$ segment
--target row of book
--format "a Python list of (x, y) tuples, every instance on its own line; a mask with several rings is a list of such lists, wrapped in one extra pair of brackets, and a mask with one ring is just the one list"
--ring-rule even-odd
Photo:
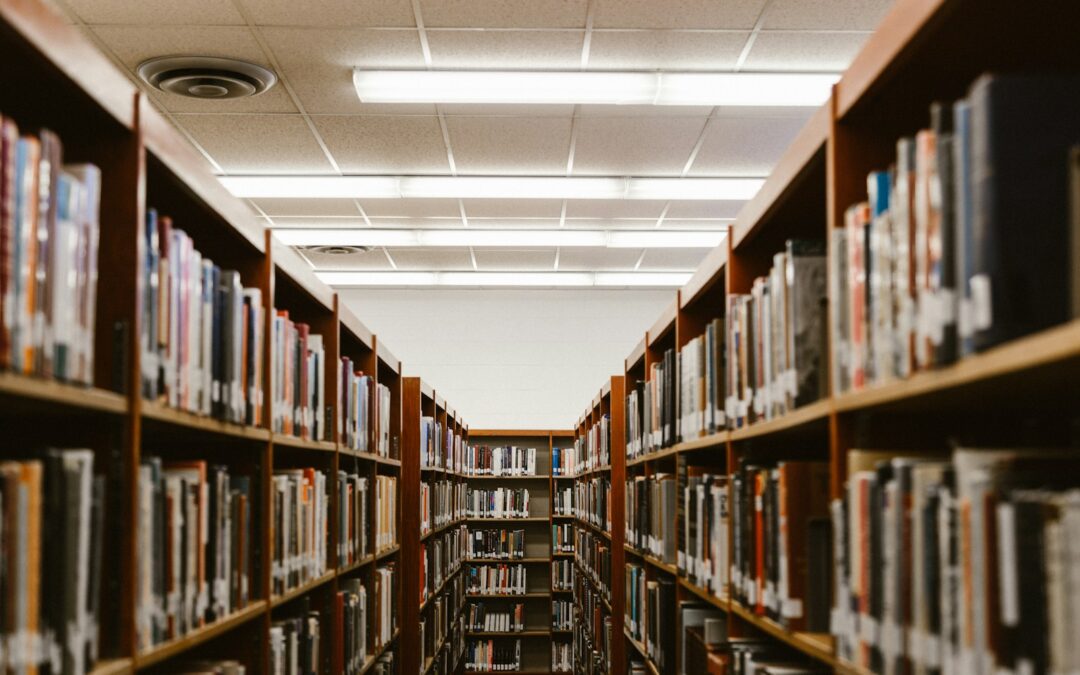
[(511, 640), (503, 638), (497, 638), (484, 640), (472, 639), (468, 640), (465, 652), (465, 667), (468, 672), (483, 672), (516, 671), (521, 669), (522, 659), (522, 644), (520, 638)]
[(675, 444), (678, 440), (677, 417), (677, 352), (673, 349), (667, 349), (660, 360), (650, 364), (646, 380), (637, 382), (626, 398), (627, 439), (626, 444), (627, 459), (632, 459)]
[(829, 467), (826, 461), (782, 461), (763, 464), (743, 462), (731, 479), (732, 501), (731, 516), (732, 528), (731, 576), (733, 597), (756, 614), (767, 617), (791, 631), (826, 632), (829, 624)]
[(469, 567), (466, 577), (467, 592), (471, 594), (492, 595), (522, 595), (528, 592), (526, 566), (522, 564), (485, 564), (475, 565)]
[(575, 441), (575, 456), (577, 463), (574, 469), (574, 474), (579, 475), (584, 472), (610, 465), (610, 450), (611, 424), (610, 415), (605, 414), (586, 431), (585, 436), (579, 436)]
[(553, 642), (551, 646), (551, 672), (556, 673), (568, 673), (572, 672), (574, 663), (573, 656), (572, 644), (568, 642)]
[(1080, 142), (1080, 99), (1075, 92), (1076, 76), (1031, 74), (984, 75), (971, 85), (967, 97), (954, 103), (935, 103), (930, 110), (930, 127), (898, 140), (894, 166), (868, 175), (868, 200), (848, 208), (844, 228), (834, 230), (830, 254), (830, 295), (835, 305), (831, 327), (834, 349), (833, 378), (839, 392), (875, 385), (943, 364), (1079, 316), (1075, 280), (1080, 278), (1071, 240), (1075, 238), (1080, 206), (1070, 204), (1069, 151)]
[(466, 449), (461, 434), (452, 427), (444, 425), (433, 417), (425, 416), (421, 418), (421, 428), (420, 459), (422, 468), (434, 468), (460, 472), (463, 464)]
[(464, 484), (457, 482), (443, 479), (420, 482), (420, 524), (421, 534), (427, 534), (433, 529), (439, 528), (464, 517), (468, 503)]
[(648, 553), (662, 562), (676, 564), (677, 560), (675, 522), (677, 505), (677, 491), (676, 478), (673, 474), (658, 473), (648, 477), (637, 476), (625, 482), (626, 543), (632, 547)]
[(136, 628), (138, 649), (144, 650), (160, 642), (179, 637), (247, 606), (252, 590), (250, 581), (253, 557), (252, 521), (257, 497), (252, 491), (250, 477), (237, 475), (227, 468), (198, 460), (165, 462), (152, 456), (142, 461), (138, 475), (138, 521), (140, 538), (137, 549)]
[(574, 516), (574, 490), (572, 486), (565, 485), (561, 487), (556, 484), (552, 497), (552, 511), (553, 515), (566, 516)]
[(576, 549), (575, 558), (584, 573), (590, 577), (601, 591), (606, 600), (611, 601), (611, 567), (612, 555), (610, 542), (588, 530), (578, 529), (576, 533)]
[[(339, 580), (339, 589), (334, 597), (333, 614), (333, 634), (327, 643), (333, 663), (333, 671), (349, 674), (360, 673), (368, 660), (369, 646), (368, 631), (369, 623), (373, 623), (375, 608), (368, 591), (359, 577), (350, 577)], [(315, 669), (318, 669), (319, 661), (315, 660)]]
[(677, 564), (680, 575), (686, 577), (690, 582), (720, 598), (727, 598), (731, 567), (730, 552), (729, 482), (726, 474), (716, 473), (705, 467), (687, 466), (681, 482), (683, 502), (681, 526), (683, 530), (677, 554)]
[(423, 668), (430, 662), (433, 667), (438, 660), (440, 666), (452, 666), (458, 661), (452, 658), (453, 654), (459, 651), (465, 632), (465, 619), (463, 612), (465, 599), (461, 576), (457, 575), (450, 580), (447, 588), (428, 603), (419, 623), (420, 664)]
[(322, 622), (319, 612), (307, 610), (306, 598), (303, 611), (297, 616), (273, 622), (270, 629), (270, 662), (271, 672), (287, 675), (305, 675), (319, 671), (323, 646)]
[(607, 476), (592, 478), (588, 480), (580, 480), (575, 483), (574, 490), (575, 517), (605, 530), (610, 530), (611, 524), (609, 503), (611, 492), (611, 483)]
[[(725, 346), (726, 326), (723, 318), (711, 320), (707, 325), (704, 333), (688, 341), (679, 352), (680, 384), (678, 425), (681, 440), (689, 440), (703, 435), (716, 433), (727, 428), (725, 361), (727, 355)], [(640, 439), (640, 436), (629, 436), (629, 428), (627, 439)]]
[(848, 454), (848, 481), (843, 499), (832, 503), (836, 584), (832, 625), (840, 657), (874, 672), (1007, 673), (1068, 673), (1080, 668), (1075, 642), (1076, 617), (1080, 611), (1080, 460), (1074, 450), (963, 449), (948, 454), (853, 451)]
[(465, 621), (467, 630), (475, 632), (519, 632), (525, 630), (525, 605), (521, 602), (492, 611), (490, 607), (491, 603), (483, 602), (473, 602), (468, 605), (465, 612)]
[(525, 518), (530, 516), (530, 509), (529, 490), (525, 488), (507, 488), (502, 487), (491, 489), (468, 489), (466, 512), (467, 517), (476, 519), (487, 518)]
[(369, 539), (371, 532), (369, 517), (370, 492), (368, 486), (368, 477), (354, 473), (338, 470), (336, 487), (338, 494), (337, 506), (338, 546), (338, 566), (345, 566), (356, 562), (370, 555)]
[(326, 473), (318, 469), (309, 467), (305, 468), (275, 470), (272, 484), (273, 510), (273, 534), (271, 576), (273, 593), (280, 594), (314, 580), (327, 572), (327, 541), (329, 504)]
[(0, 462), (0, 588), (4, 612), (0, 637), (5, 647), (0, 657), (0, 664), (5, 672), (35, 672), (40, 667), (47, 667), (51, 672), (80, 675), (91, 670), (97, 658), (97, 639), (100, 611), (105, 500), (105, 478), (94, 474), (94, 452), (86, 449), (55, 449), (42, 452), (40, 459)]
[(339, 420), (339, 432), (341, 441), (347, 448), (361, 452), (372, 453), (382, 457), (390, 457), (390, 445), (391, 391), (386, 385), (377, 383), (374, 377), (357, 369), (349, 357), (341, 357), (338, 380), (340, 388), (338, 405), (341, 412)]
[(552, 589), (556, 591), (573, 591), (576, 574), (575, 573), (575, 566), (572, 559), (567, 558), (552, 560), (551, 571), (552, 579), (551, 583)]
[(552, 447), (552, 475), (571, 477), (575, 475), (575, 471), (577, 451), (575, 447), (565, 448), (558, 448)]
[(435, 537), (420, 543), (420, 602), (422, 603), (434, 595), (437, 589), (459, 569), (465, 557), (466, 545), (468, 538), (467, 528), (463, 525), (441, 533)]
[(732, 428), (763, 420), (772, 419), (825, 396), (828, 390), (826, 376), (827, 350), (827, 267), (825, 242), (817, 240), (792, 239), (786, 242), (785, 250), (775, 254), (769, 275), (754, 279), (750, 294), (729, 294), (727, 310), (727, 394), (725, 400), (726, 415)]
[(551, 608), (552, 616), (552, 629), (558, 631), (572, 630), (576, 614), (575, 605), (572, 600), (553, 599)]
[(58, 135), (48, 130), (22, 135), (13, 118), (0, 116), (0, 369), (82, 384), (94, 383), (94, 339), (97, 293), (100, 197), (102, 176), (99, 169), (91, 164), (63, 164), (63, 147)]
[(575, 529), (570, 523), (556, 523), (551, 526), (552, 530), (552, 551), (558, 553), (572, 553), (574, 550), (574, 535)]
[(142, 314), (140, 325), (141, 379), (144, 398), (161, 402), (171, 407), (232, 422), (256, 425), (262, 424), (263, 396), (264, 299), (259, 288), (243, 288), (239, 272), (222, 269), (200, 254), (190, 236), (172, 224), (172, 219), (150, 208), (145, 218)]
[(673, 578), (661, 576), (654, 580), (648, 580), (644, 566), (627, 563), (625, 582), (625, 625), (632, 638), (644, 646), (647, 655), (661, 673), (674, 673), (676, 652), (675, 637), (675, 582)]
[(730, 637), (711, 642), (706, 641), (705, 633), (709, 630), (709, 619), (703, 628), (691, 627), (683, 641), (687, 646), (687, 664), (688, 672), (706, 673), (720, 675), (824, 675), (834, 671), (808, 659), (803, 655), (772, 639), (755, 637)]
[(600, 675), (610, 672), (611, 662), (612, 623), (609, 609), (604, 598), (583, 575), (579, 575), (575, 581), (574, 596), (581, 609), (574, 632), (575, 656), (576, 662), (585, 670)]
[(511, 530), (503, 529), (473, 529), (469, 530), (467, 557), (473, 559), (511, 560), (525, 558), (525, 529)]
[(537, 475), (537, 466), (536, 461), (537, 449), (511, 446), (496, 447), (482, 446), (468, 446), (466, 450), (461, 471), (464, 475), (481, 476), (532, 476)]
[(271, 407), (271, 431), (310, 440), (333, 440), (326, 419), (327, 408), (325, 399), (326, 357), (322, 336), (311, 332), (308, 324), (293, 322), (286, 310), (277, 310), (271, 324), (271, 364), (272, 384)]
[(181, 675), (245, 675), (248, 668), (238, 660), (195, 660), (193, 661), (180, 661), (172, 667), (172, 672)]

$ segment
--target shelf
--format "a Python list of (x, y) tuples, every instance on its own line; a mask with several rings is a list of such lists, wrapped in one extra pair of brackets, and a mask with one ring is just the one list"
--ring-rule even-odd
[(455, 569), (451, 570), (445, 577), (436, 589), (429, 594), (424, 600), (420, 602), (419, 608), (421, 612), (425, 609), (432, 600), (436, 598), (445, 590), (447, 585), (462, 569), (461, 564)]
[(141, 669), (161, 662), (196, 646), (206, 642), (264, 613), (268, 604), (264, 601), (257, 601), (252, 603), (246, 608), (213, 623), (190, 632), (185, 635), (157, 645), (137, 655), (135, 661), (136, 667)]
[(92, 669), (88, 671), (88, 675), (126, 675), (133, 672), (133, 662), (131, 658), (117, 658), (113, 659), (99, 659)]
[(641, 551), (634, 547), (628, 544), (624, 544), (624, 551), (638, 558), (644, 558), (645, 554)]
[(583, 526), (597, 533), (610, 541), (611, 537), (610, 533), (599, 527), (585, 520), (578, 518), (575, 519), (575, 523)]
[(281, 595), (274, 596), (271, 601), (271, 607), (275, 608), (291, 601), (319, 587), (335, 578), (336, 574), (334, 571), (330, 571), (300, 586), (290, 590)]
[(817, 423), (825, 424), (833, 408), (831, 399), (823, 399), (793, 410), (775, 419), (762, 421), (730, 431), (730, 438), (733, 442), (772, 434), (800, 430)]
[(629, 630), (624, 629), (624, 636), (627, 642), (629, 642), (644, 660), (652, 675), (659, 675), (659, 671), (648, 655), (645, 646), (633, 638)]
[(571, 515), (553, 514), (551, 517), (552, 520), (576, 520), (575, 516)]
[(394, 545), (394, 546), (387, 548), (380, 552), (377, 552), (375, 556), (375, 560), (378, 561), (391, 557), (397, 553), (400, 549), (400, 545)]
[(342, 567), (338, 567), (337, 574), (340, 575), (350, 573), (367, 565), (372, 564), (376, 559), (372, 556), (367, 556), (367, 557)]
[(758, 616), (735, 601), (730, 602), (730, 611), (749, 623), (812, 658), (835, 668), (840, 664), (834, 655), (834, 645), (832, 636), (828, 634), (806, 633), (789, 631), (770, 619)]
[(369, 671), (370, 669), (387, 650), (398, 638), (400, 630), (395, 630), (390, 639), (385, 643), (377, 648), (376, 652), (367, 660), (360, 670), (359, 675), (363, 675)]
[(728, 599), (718, 597), (707, 590), (694, 584), (684, 577), (679, 577), (678, 580), (679, 585), (696, 596), (701, 600), (706, 602), (717, 608), (726, 612), (729, 611), (729, 603)]
[[(29, 402), (39, 403), (45, 411), (60, 412), (51, 410), (52, 406), (64, 406), (64, 414), (76, 410), (88, 412), (122, 415), (128, 413), (128, 402), (125, 396), (110, 391), (78, 385), (69, 384), (47, 379), (18, 375), (8, 372), (0, 372), (0, 397), (5, 398), (18, 399), (19, 409), (27, 408)], [(9, 409), (10, 402), (3, 406)]]
[(473, 598), (482, 599), (487, 598), (510, 599), (526, 598), (524, 599), (549, 598), (549, 593), (545, 592), (530, 592), (523, 594), (504, 594), (466, 593), (466, 598)]
[(332, 453), (336, 452), (337, 448), (336, 443), (325, 441), (310, 440), (278, 433), (272, 433), (272, 443), (275, 445), (280, 445), (298, 449), (308, 450)]
[(508, 564), (512, 563), (531, 564), (542, 564), (551, 562), (549, 558), (543, 558), (533, 557), (531, 558), (507, 559), (494, 559), (470, 558), (463, 560), (467, 564)]
[(553, 558), (573, 558), (575, 554), (572, 552), (553, 552), (552, 555)]
[(646, 563), (654, 568), (677, 577), (678, 575), (677, 565), (664, 562), (647, 553), (646, 553), (641, 556)]
[(466, 519), (458, 519), (437, 528), (435, 528), (425, 534), (421, 535), (420, 541), (424, 541), (449, 529), (464, 523)]
[(485, 522), (500, 523), (520, 522), (545, 523), (549, 522), (549, 517), (533, 516), (528, 517), (482, 518), (469, 517), (464, 520), (470, 523), (481, 523)]
[(149, 401), (141, 401), (141, 414), (144, 419), (151, 420), (174, 426), (205, 432), (220, 434), (255, 441), (268, 441), (272, 434), (266, 429), (221, 421), (213, 418), (201, 416), (188, 412), (174, 409), (158, 403)]
[(633, 459), (626, 459), (626, 467), (634, 466), (650, 462), (665, 459), (676, 455), (679, 451), (679, 445), (674, 445), (664, 449), (646, 454)]
[(478, 475), (460, 474), (461, 477), (468, 481), (479, 480), (484, 480), (505, 481), (509, 480), (522, 481), (548, 481), (551, 476), (545, 475), (509, 476), (498, 476)]
[(515, 632), (511, 631), (506, 632), (498, 631), (466, 631), (467, 636), (472, 637), (494, 637), (498, 638), (531, 637), (550, 637), (552, 631), (548, 630), (536, 630), (528, 629)]

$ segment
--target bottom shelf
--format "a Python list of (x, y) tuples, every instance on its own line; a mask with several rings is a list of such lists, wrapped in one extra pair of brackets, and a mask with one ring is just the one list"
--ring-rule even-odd
[(813, 633), (793, 632), (788, 630), (770, 619), (759, 616), (734, 601), (729, 604), (732, 612), (746, 622), (776, 638), (807, 656), (826, 664), (835, 669), (841, 668), (842, 663), (835, 657), (834, 648), (834, 640), (831, 634), (823, 633)]

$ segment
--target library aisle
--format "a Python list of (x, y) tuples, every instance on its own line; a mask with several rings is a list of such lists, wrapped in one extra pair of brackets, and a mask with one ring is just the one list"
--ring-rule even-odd
[(175, 673), (298, 675), (692, 675), (1065, 675), (1080, 671), (1080, 274), (1080, 4), (997, 0), (694, 0), (386, 1), (375, 2), (0, 0), (0, 621), (0, 672), (24, 675)]

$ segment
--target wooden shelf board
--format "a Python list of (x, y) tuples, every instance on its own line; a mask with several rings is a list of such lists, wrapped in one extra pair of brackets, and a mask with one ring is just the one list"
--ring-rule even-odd
[(628, 629), (624, 629), (624, 637), (634, 648), (644, 660), (652, 675), (659, 675), (659, 671), (648, 655), (645, 646), (641, 643), (634, 639)]
[(331, 453), (337, 452), (337, 447), (335, 443), (327, 441), (321, 441), (305, 439), (280, 433), (272, 433), (272, 440), (273, 444), (299, 449)]
[(140, 669), (159, 663), (216, 637), (264, 613), (267, 608), (267, 602), (259, 600), (252, 603), (247, 607), (213, 623), (190, 632), (185, 635), (154, 646), (135, 657), (135, 667)]
[(560, 552), (553, 552), (552, 555), (553, 558), (574, 558), (574, 552), (558, 551)]
[(1006, 343), (982, 353), (970, 356), (943, 368), (917, 373), (907, 378), (872, 388), (843, 394), (833, 400), (837, 412), (849, 412), (896, 405), (913, 404), (928, 397), (949, 392), (957, 392), (961, 403), (970, 403), (966, 389), (1024, 374), (1036, 368), (1051, 368), (1068, 364), (1074, 367), (1080, 362), (1080, 318), (1066, 324)]
[(506, 632), (498, 631), (466, 631), (467, 636), (472, 637), (489, 637), (504, 638), (527, 637), (550, 637), (552, 631), (540, 629), (528, 629), (516, 632), (510, 631)]
[(610, 541), (611, 537), (610, 533), (600, 527), (580, 518), (576, 518), (575, 523), (593, 531), (599, 534)]
[(425, 541), (430, 538), (456, 526), (461, 525), (467, 521), (464, 519), (458, 519), (437, 528), (435, 528), (425, 534), (421, 535), (420, 541)]
[(421, 612), (428, 606), (431, 601), (439, 596), (446, 588), (447, 584), (461, 571), (462, 567), (460, 565), (455, 569), (451, 570), (444, 578), (437, 588), (429, 594), (427, 598), (420, 602), (419, 608)]
[(770, 619), (758, 616), (733, 600), (730, 604), (730, 611), (749, 623), (812, 658), (835, 668), (838, 664), (834, 651), (833, 639), (829, 634), (822, 634), (793, 632), (786, 629)]
[(482, 599), (486, 598), (499, 599), (518, 599), (522, 598), (527, 599), (548, 598), (550, 594), (546, 592), (530, 592), (523, 594), (496, 594), (474, 593), (466, 593), (466, 598), (473, 598)]
[(479, 476), (475, 475), (462, 474), (461, 477), (468, 481), (479, 480), (487, 480), (504, 481), (508, 480), (525, 481), (547, 481), (550, 477), (547, 475), (510, 476), (489, 476), (483, 475)]
[(197, 415), (189, 412), (173, 409), (155, 402), (141, 401), (141, 414), (143, 418), (172, 425), (205, 432), (216, 433), (256, 441), (269, 441), (270, 433), (266, 428), (255, 427), (220, 421), (216, 419)]
[[(702, 292), (712, 286), (715, 282), (724, 278), (726, 265), (728, 260), (728, 242), (726, 238), (721, 244), (710, 249), (695, 271), (689, 281), (680, 289), (679, 296), (680, 305), (684, 308), (696, 301)], [(627, 370), (636, 363), (636, 359), (627, 359)], [(731, 228), (727, 228), (729, 238), (731, 235)]]
[(645, 554), (641, 551), (630, 545), (624, 543), (624, 551), (638, 558), (644, 558)]
[(507, 559), (494, 559), (472, 558), (465, 558), (464, 563), (476, 565), (485, 564), (510, 564), (514, 563), (527, 564), (535, 564), (550, 563), (551, 559), (544, 557), (527, 557), (529, 558)]
[(795, 409), (775, 419), (759, 422), (731, 431), (730, 436), (731, 441), (738, 441), (793, 430), (816, 423), (826, 421), (833, 408), (831, 399), (823, 399)]
[(646, 348), (646, 338), (643, 336), (642, 338), (635, 346), (628, 357), (624, 361), (624, 370), (629, 371), (633, 369), (637, 364), (643, 360)]
[(702, 450), (716, 447), (727, 443), (730, 437), (729, 431), (722, 431), (690, 440), (682, 442), (674, 446), (676, 452), (678, 453)]
[(352, 572), (375, 562), (374, 556), (367, 556), (367, 557), (344, 566), (339, 567), (336, 574), (341, 575)]
[(391, 557), (398, 553), (400, 549), (400, 545), (395, 545), (392, 546), (376, 553), (375, 556), (375, 560), (378, 561)]
[(486, 438), (493, 437), (547, 437), (551, 435), (551, 430), (541, 429), (470, 429), (470, 437)]
[(92, 669), (88, 671), (88, 675), (126, 675), (133, 672), (133, 659), (124, 657), (126, 658), (103, 659), (99, 659), (94, 665)]
[(14, 374), (9, 372), (0, 372), (0, 396), (7, 396), (33, 400), (49, 406), (60, 405), (92, 412), (122, 415), (128, 413), (128, 402), (126, 397), (120, 394), (96, 388), (64, 383), (58, 381)]
[(401, 461), (402, 460), (388, 457), (384, 457), (376, 455), (375, 457), (375, 461), (380, 464), (397, 467), (401, 468)]
[(678, 576), (678, 571), (676, 565), (664, 562), (649, 554), (643, 554), (641, 557), (647, 564), (659, 570), (674, 576)]
[(395, 630), (390, 639), (385, 643), (377, 648), (375, 652), (365, 663), (360, 670), (359, 675), (365, 675), (378, 660), (397, 639), (401, 630)]
[(528, 517), (520, 517), (516, 518), (512, 517), (502, 518), (485, 518), (467, 517), (465, 520), (470, 523), (479, 523), (488, 522), (497, 523), (520, 522), (528, 522), (537, 523), (542, 522), (546, 523), (549, 522), (549, 518), (540, 516), (532, 516)]
[(552, 514), (551, 519), (554, 520), (575, 520), (575, 516), (571, 515), (556, 514)]
[(313, 590), (334, 579), (336, 574), (333, 570), (284, 593), (273, 597), (271, 601), (271, 607), (275, 608), (291, 601)]
[(717, 597), (709, 591), (691, 582), (684, 577), (679, 576), (678, 581), (679, 585), (694, 595), (699, 599), (708, 603), (717, 608), (726, 612), (729, 611), (729, 600), (726, 598)]
[(675, 456), (679, 451), (679, 445), (672, 445), (664, 449), (646, 454), (633, 459), (626, 459), (626, 467), (635, 466), (665, 459)]
[(678, 297), (675, 297), (664, 309), (660, 315), (650, 328), (647, 334), (648, 338), (648, 346), (652, 347), (670, 332), (674, 330), (678, 307)]

